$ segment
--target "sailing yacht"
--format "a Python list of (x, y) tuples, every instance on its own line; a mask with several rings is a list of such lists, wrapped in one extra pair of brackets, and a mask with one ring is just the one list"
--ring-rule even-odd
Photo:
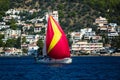
[(67, 39), (65, 34), (61, 27), (55, 19), (50, 15), (48, 18), (47, 28), (45, 42), (44, 41), (43, 55), (48, 57), (44, 57), (43, 59), (38, 59), (37, 62), (42, 63), (63, 63), (67, 64), (72, 63), (72, 58), (70, 56), (70, 51)]

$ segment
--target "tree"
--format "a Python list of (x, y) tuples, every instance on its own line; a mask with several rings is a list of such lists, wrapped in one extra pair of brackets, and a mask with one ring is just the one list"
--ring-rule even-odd
[(60, 10), (58, 11), (59, 15), (60, 18), (64, 18), (64, 14), (62, 10)]
[(0, 22), (2, 22), (3, 21), (2, 17), (4, 16), (0, 15)]
[(10, 0), (0, 0), (0, 11), (7, 11), (9, 8), (10, 4)]
[(16, 20), (12, 18), (7, 24), (11, 26), (9, 27), (14, 30), (16, 30), (17, 29)]
[(37, 42), (37, 46), (42, 49), (43, 47), (43, 43), (42, 39), (39, 39)]
[(4, 47), (5, 44), (2, 40), (3, 37), (4, 39), (4, 35), (0, 34), (0, 47)]
[(18, 37), (16, 41), (15, 47), (20, 49), (21, 47), (21, 37)]
[(0, 47), (4, 47), (5, 44), (2, 40), (1, 38), (0, 40)]
[(93, 42), (92, 36), (91, 38), (87, 41), (91, 43), (92, 42)]
[(26, 31), (30, 34), (33, 34), (34, 30), (34, 27), (30, 27), (30, 29)]
[(23, 53), (27, 53), (29, 51), (26, 49), (22, 49)]
[(8, 39), (6, 42), (5, 47), (15, 47), (16, 41), (16, 39)]
[(2, 34), (0, 34), (0, 39), (4, 38), (4, 35)]
[(102, 38), (103, 45), (108, 44), (109, 44), (109, 39), (107, 35), (108, 34), (103, 33), (101, 34)]
[(59, 10), (63, 10), (64, 9), (64, 5), (61, 3), (59, 4), (57, 5), (59, 6), (57, 6)]
[(12, 18), (9, 22), (9, 24), (15, 24), (16, 22), (16, 20)]
[(83, 41), (85, 36), (83, 35), (81, 40)]
[(71, 46), (73, 42), (72, 43), (71, 36), (70, 34), (67, 35), (69, 46)]
[(40, 32), (40, 34), (44, 34), (45, 32), (45, 28), (42, 28)]
[(16, 30), (17, 29), (17, 25), (15, 24), (11, 24), (10, 27), (11, 29)]
[(40, 55), (42, 55), (43, 43), (42, 39), (39, 39), (37, 42), (37, 46), (39, 47), (38, 51)]
[(26, 37), (23, 37), (22, 40), (22, 44), (25, 43), (26, 43)]
[(119, 36), (112, 38), (111, 43), (112, 48), (113, 47), (120, 48), (120, 34)]

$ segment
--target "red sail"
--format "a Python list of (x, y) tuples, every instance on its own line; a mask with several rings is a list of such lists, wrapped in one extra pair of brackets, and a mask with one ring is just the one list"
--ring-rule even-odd
[(58, 23), (59, 22), (56, 22), (52, 16), (49, 16), (48, 21), (47, 29), (46, 38), (46, 43), (47, 55), (52, 58), (57, 59), (61, 59), (65, 58), (70, 57), (70, 51), (67, 39), (65, 34), (62, 29)]

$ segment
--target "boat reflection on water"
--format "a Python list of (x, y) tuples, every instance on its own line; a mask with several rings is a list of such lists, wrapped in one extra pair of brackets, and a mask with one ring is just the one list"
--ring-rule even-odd
[(49, 64), (49, 66), (56, 67), (61, 67), (65, 65), (66, 64), (62, 64), (57, 63), (53, 64)]

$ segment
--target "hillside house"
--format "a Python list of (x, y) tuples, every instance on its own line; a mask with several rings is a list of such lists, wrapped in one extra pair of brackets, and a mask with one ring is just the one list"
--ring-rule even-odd
[(12, 38), (17, 38), (21, 36), (21, 30), (16, 30), (8, 29), (4, 32), (5, 36), (5, 39)]
[(59, 19), (58, 12), (59, 11), (51, 11), (53, 12), (48, 12), (45, 14), (46, 20), (47, 22), (49, 15), (50, 13), (56, 21), (59, 22), (59, 21), (58, 17)]
[(41, 31), (41, 30), (44, 26), (44, 24), (42, 23), (38, 23), (40, 24), (35, 24), (34, 31), (36, 33)]
[(0, 30), (10, 28), (10, 25), (0, 24)]
[(38, 35), (27, 35), (26, 38), (26, 42), (30, 43), (29, 44), (33, 43), (37, 43), (37, 41), (38, 41), (40, 36)]
[(37, 55), (38, 51), (39, 46), (38, 48), (38, 46), (33, 44), (29, 44), (28, 47), (28, 53), (26, 54), (31, 55)]
[(8, 14), (13, 14), (13, 15), (21, 13), (19, 12), (21, 11), (14, 9), (9, 9), (8, 12), (7, 10), (5, 14), (7, 15)]
[(120, 26), (117, 26), (117, 31), (120, 35)]
[(79, 32), (73, 32), (69, 35), (71, 35), (71, 39), (73, 42), (73, 43), (82, 39), (81, 33)]
[(108, 32), (108, 38), (111, 39), (114, 37), (119, 36), (118, 32), (114, 31), (112, 32)]
[(100, 16), (100, 17), (95, 19), (95, 24), (97, 24), (99, 26), (105, 26), (103, 25), (108, 24), (108, 20), (107, 19)]
[(22, 55), (21, 50), (22, 49), (10, 48), (6, 48), (5, 51), (4, 51), (6, 56), (15, 55)]

